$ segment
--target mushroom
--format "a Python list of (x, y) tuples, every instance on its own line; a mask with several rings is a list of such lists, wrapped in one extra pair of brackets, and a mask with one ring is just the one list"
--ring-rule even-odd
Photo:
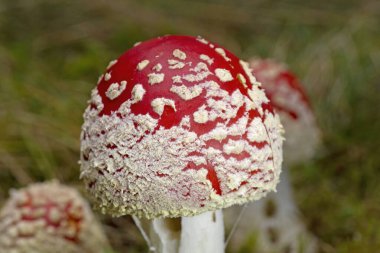
[[(272, 60), (252, 59), (250, 63), (253, 73), (259, 82), (261, 82), (273, 106), (280, 116), (282, 122), (286, 131), (285, 135), (286, 141), (284, 144), (284, 161), (285, 167), (290, 167), (296, 164), (310, 159), (314, 154), (319, 142), (320, 133), (308, 98), (302, 86), (294, 74), (285, 66)], [(244, 212), (243, 220), (252, 222), (246, 222), (239, 227), (238, 234), (234, 235), (233, 243), (234, 247), (241, 244), (242, 239), (253, 233), (258, 233), (257, 252), (302, 252), (311, 253), (317, 251), (316, 240), (307, 230), (299, 216), (299, 212), (295, 203), (287, 170), (283, 168), (277, 194), (270, 194), (265, 198), (248, 207)], [(239, 212), (237, 208), (229, 210), (226, 215), (230, 223)]]
[(253, 73), (262, 84), (268, 97), (271, 101), (273, 106), (279, 115), (286, 130), (285, 136), (286, 140), (284, 143), (284, 162), (285, 166), (292, 166), (309, 160), (313, 157), (320, 142), (320, 133), (310, 101), (302, 85), (296, 76), (285, 65), (269, 59), (264, 60), (256, 59), (252, 59), (249, 66), (253, 69)]
[(34, 184), (19, 190), (13, 190), (9, 199), (5, 204), (0, 213), (0, 253), (59, 253), (63, 252), (68, 253), (102, 253), (108, 246), (107, 240), (100, 226), (96, 221), (87, 203), (79, 194), (76, 190), (60, 184), (54, 181), (46, 183)]
[(91, 99), (84, 115), (81, 138), (81, 176), (89, 192), (102, 212), (116, 216), (133, 215), (138, 226), (142, 229), (147, 223), (150, 231), (142, 230), (144, 237), (153, 244), (151, 250), (161, 252), (214, 252), (224, 252), (224, 223), (221, 209), (259, 199), (275, 188), (280, 174), (282, 158), (282, 128), (278, 117), (273, 111), (260, 85), (253, 76), (247, 64), (225, 49), (200, 37), (178, 36), (164, 36), (140, 43), (109, 64), (105, 74), (100, 77), (97, 87), (93, 89)]

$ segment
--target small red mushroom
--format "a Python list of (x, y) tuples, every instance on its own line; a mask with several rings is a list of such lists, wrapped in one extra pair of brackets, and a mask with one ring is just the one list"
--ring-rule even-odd
[[(293, 165), (311, 158), (314, 154), (319, 142), (319, 133), (314, 114), (311, 107), (310, 102), (301, 84), (293, 73), (284, 65), (275, 61), (267, 59), (252, 59), (249, 63), (257, 80), (262, 83), (268, 97), (271, 101), (273, 106), (278, 113), (285, 128), (284, 159), (284, 164), (291, 167)], [(287, 169), (283, 168), (280, 182), (277, 187), (278, 193), (274, 194), (272, 193), (265, 198), (247, 207), (244, 213), (243, 219), (249, 221), (239, 226), (239, 234), (235, 234), (232, 245), (241, 245), (240, 238), (247, 238), (243, 234), (247, 235), (252, 234), (258, 236), (257, 240), (256, 251), (265, 253), (268, 252), (301, 252), (313, 253), (317, 252), (316, 241), (314, 237), (308, 232), (299, 215), (298, 209), (294, 199)], [(236, 208), (228, 211), (227, 215), (231, 223), (240, 210)]]
[(288, 69), (285, 65), (269, 59), (264, 60), (260, 59), (252, 59), (249, 63), (256, 78), (262, 83), (268, 97), (271, 101), (273, 106), (279, 115), (286, 131), (285, 136), (286, 141), (284, 144), (284, 162), (286, 166), (292, 166), (298, 163), (306, 161), (313, 157), (320, 142), (320, 133), (310, 101), (302, 85), (294, 73)]
[(81, 197), (77, 191), (66, 186), (61, 185), (56, 182), (50, 182), (48, 183), (34, 184), (22, 189), (13, 191), (10, 198), (0, 212), (0, 252), (10, 252), (19, 253), (28, 252), (51, 253), (100, 253), (108, 247), (107, 240), (104, 234), (92, 213), (90, 208), (85, 200)]
[[(84, 116), (81, 147), (81, 177), (103, 212), (118, 216), (129, 214), (150, 219), (155, 218), (194, 216), (182, 219), (182, 237), (188, 233), (198, 237), (202, 244), (220, 245), (201, 249), (184, 246), (187, 242), (197, 244), (191, 239), (181, 240), (180, 252), (223, 252), (223, 233), (218, 233), (218, 238), (208, 235), (204, 226), (217, 230), (224, 229), (221, 212), (215, 211), (232, 205), (258, 199), (275, 188), (281, 168), (282, 154), (282, 130), (281, 125), (262, 89), (251, 73), (247, 64), (225, 49), (204, 39), (185, 36), (164, 36), (138, 44), (111, 63), (95, 88)], [(197, 232), (188, 232), (187, 227), (198, 227)], [(152, 225), (159, 224), (156, 219)]]

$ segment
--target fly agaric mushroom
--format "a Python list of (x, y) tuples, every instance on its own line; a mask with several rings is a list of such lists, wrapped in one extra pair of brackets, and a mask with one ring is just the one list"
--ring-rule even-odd
[[(284, 162), (285, 166), (291, 166), (311, 158), (315, 151), (319, 141), (319, 132), (310, 103), (302, 86), (294, 74), (287, 69), (284, 65), (271, 60), (254, 59), (250, 61), (250, 65), (257, 80), (261, 82), (273, 106), (280, 116), (282, 122), (286, 131), (285, 137), (286, 141), (284, 145)], [(301, 252), (312, 253), (317, 251), (316, 242), (315, 238), (308, 233), (299, 216), (298, 210), (293, 197), (291, 186), (286, 169), (284, 169), (280, 181), (277, 194), (270, 194), (265, 198), (248, 207), (244, 214), (243, 219), (250, 222), (246, 222), (239, 227), (239, 231), (235, 235), (232, 243), (234, 246), (241, 245), (241, 240), (253, 232), (258, 234), (257, 252), (288, 252), (297, 253)], [(232, 209), (226, 213), (232, 219), (227, 219), (231, 222), (240, 210)]]
[[(140, 43), (109, 64), (105, 74), (101, 76), (85, 112), (81, 138), (81, 177), (102, 211), (115, 216), (130, 215), (151, 219), (152, 228), (160, 241), (154, 245), (158, 252), (224, 252), (224, 232), (222, 213), (220, 209), (258, 199), (275, 189), (281, 169), (282, 155), (282, 128), (277, 115), (273, 111), (260, 85), (253, 76), (247, 64), (228, 51), (203, 39), (186, 36), (164, 36)], [(182, 217), (180, 234), (169, 230), (170, 218)]]
[(297, 78), (285, 65), (269, 59), (265, 60), (255, 59), (251, 59), (250, 65), (256, 78), (262, 83), (268, 97), (271, 101), (273, 106), (277, 111), (286, 130), (285, 136), (286, 140), (284, 144), (284, 165), (291, 166), (301, 162), (305, 162), (313, 157), (320, 141), (320, 132), (310, 102), (302, 85)]
[(79, 195), (77, 191), (66, 186), (61, 185), (56, 182), (34, 184), (23, 189), (12, 191), (10, 199), (6, 203), (0, 213), (0, 253), (59, 253), (63, 252), (68, 253), (100, 253), (107, 248), (107, 240), (99, 225), (96, 221), (86, 201)]

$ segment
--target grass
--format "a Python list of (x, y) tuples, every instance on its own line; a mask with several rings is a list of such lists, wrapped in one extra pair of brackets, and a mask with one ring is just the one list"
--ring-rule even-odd
[[(323, 133), (323, 145), (315, 160), (293, 169), (292, 174), (297, 200), (306, 222), (310, 228), (321, 240), (321, 252), (340, 252), (345, 253), (376, 252), (380, 245), (380, 187), (377, 180), (380, 175), (379, 137), (380, 123), (379, 95), (380, 91), (380, 4), (376, 0), (360, 1), (329, 0), (317, 3), (297, 0), (279, 1), (242, 0), (236, 1), (177, 1), (173, 0), (161, 1), (118, 1), (108, 2), (99, 0), (89, 1), (4, 0), (0, 5), (0, 202), (5, 200), (10, 188), (23, 186), (31, 182), (57, 178), (68, 184), (81, 187), (78, 177), (79, 137), (83, 111), (91, 89), (108, 62), (139, 41), (167, 33), (201, 35), (224, 46), (243, 58), (254, 56), (272, 57), (285, 62), (300, 76), (311, 98)], [(129, 220), (116, 220), (106, 219), (106, 228), (117, 251), (139, 252), (144, 249), (141, 239)], [(120, 227), (127, 227), (120, 236), (117, 231)]]

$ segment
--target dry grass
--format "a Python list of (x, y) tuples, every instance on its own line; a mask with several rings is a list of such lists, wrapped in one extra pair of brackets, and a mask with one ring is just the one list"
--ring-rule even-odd
[[(321, 241), (321, 252), (377, 252), (380, 245), (380, 187), (377, 182), (380, 172), (379, 146), (380, 114), (379, 102), (380, 86), (380, 3), (376, 1), (347, 1), (339, 0), (310, 3), (298, 0), (278, 1), (247, 0), (231, 1), (177, 1), (173, 0), (159, 1), (89, 1), (5, 0), (0, 3), (0, 187), (0, 202), (5, 199), (10, 188), (22, 186), (31, 182), (57, 178), (66, 183), (80, 187), (78, 179), (79, 135), (83, 111), (91, 89), (108, 61), (124, 51), (137, 41), (168, 33), (196, 35), (200, 34), (228, 48), (243, 58), (254, 56), (273, 57), (288, 63), (304, 82), (312, 100), (324, 135), (324, 146), (314, 161), (294, 169), (292, 174), (298, 200), (306, 222)], [(135, 235), (132, 223), (128, 220), (107, 220), (107, 230), (113, 239), (116, 251), (141, 252), (141, 238)], [(124, 237), (116, 234), (119, 227), (127, 227)]]

